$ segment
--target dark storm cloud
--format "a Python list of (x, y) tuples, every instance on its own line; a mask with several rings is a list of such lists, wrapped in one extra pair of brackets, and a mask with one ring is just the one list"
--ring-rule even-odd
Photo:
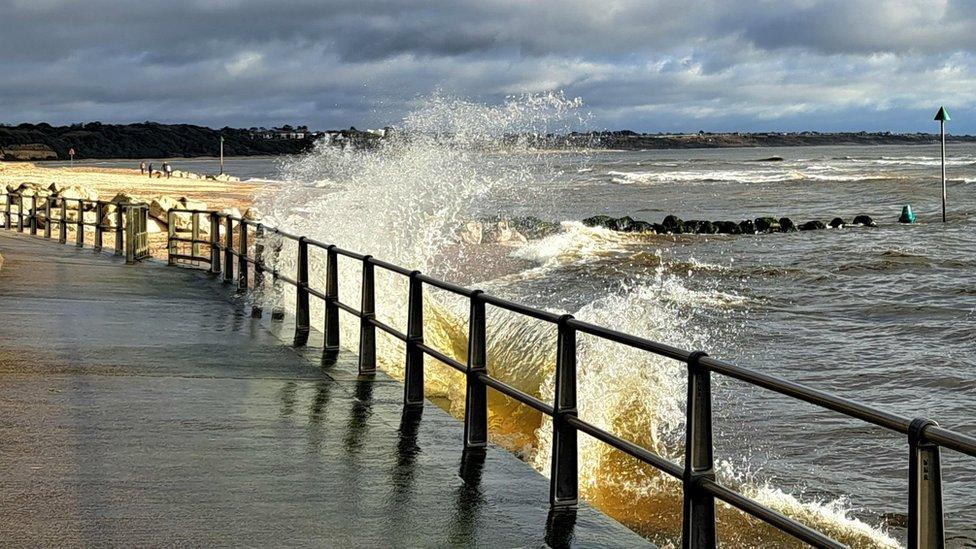
[(941, 103), (968, 110), (975, 102), (976, 8), (973, 3), (927, 0), (761, 1), (754, 2), (518, 0), (401, 2), (389, 0), (338, 1), (174, 0), (108, 1), (0, 0), (0, 103), (4, 121), (185, 121), (216, 125), (262, 125), (304, 121), (318, 127), (394, 123), (420, 96), (436, 90), (493, 103), (506, 95), (560, 89), (585, 101), (594, 125), (654, 130), (844, 127), (844, 120), (874, 129), (927, 129), (927, 111)]

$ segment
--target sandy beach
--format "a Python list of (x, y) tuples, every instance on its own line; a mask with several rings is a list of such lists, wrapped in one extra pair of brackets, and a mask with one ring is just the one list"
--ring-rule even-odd
[(66, 186), (79, 185), (89, 187), (97, 191), (101, 199), (108, 200), (118, 193), (123, 192), (148, 199), (166, 196), (177, 198), (183, 197), (206, 202), (209, 209), (237, 208), (243, 212), (250, 206), (255, 193), (263, 187), (259, 184), (244, 182), (229, 182), (206, 179), (172, 178), (150, 178), (135, 169), (80, 167), (71, 168), (59, 167), (46, 168), (41, 164), (26, 162), (0, 162), (0, 186), (17, 185), (26, 182), (39, 183), (45, 186), (57, 182)]

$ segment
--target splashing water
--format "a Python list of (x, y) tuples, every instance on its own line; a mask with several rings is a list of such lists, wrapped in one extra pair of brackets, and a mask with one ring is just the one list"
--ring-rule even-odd
[[(501, 296), (517, 297), (526, 283), (545, 284), (549, 273), (624, 252), (618, 234), (564, 221), (562, 232), (517, 248), (466, 245), (457, 238), (457, 228), (501, 203), (510, 206), (505, 213), (524, 212), (545, 217), (548, 196), (560, 183), (561, 173), (549, 163), (550, 154), (538, 146), (542, 135), (568, 132), (581, 123), (580, 102), (556, 93), (516, 98), (493, 107), (435, 95), (407, 117), (399, 130), (376, 150), (363, 151), (320, 144), (310, 154), (288, 161), (282, 169), (286, 183), (257, 198), (269, 224), (455, 282), (474, 285)], [(581, 334), (578, 345), (580, 417), (679, 463), (683, 459), (685, 367), (672, 361)], [(685, 348), (711, 348), (729, 334), (697, 326), (689, 309), (704, 308), (715, 310), (741, 305), (742, 299), (727, 293), (689, 289), (661, 263), (640, 279), (620, 280), (598, 293), (575, 301), (587, 304), (572, 312), (577, 318)], [(580, 478), (583, 497), (661, 545), (675, 545), (680, 541), (681, 489), (678, 483), (595, 440), (580, 436)], [(553, 395), (556, 327), (488, 308), (488, 361), (490, 374), (547, 402)], [(723, 482), (854, 547), (898, 546), (887, 534), (851, 517), (844, 502), (804, 502), (792, 495), (738, 474), (726, 463), (718, 473)], [(522, 456), (544, 474), (548, 472), (551, 426), (538, 412), (489, 390), (489, 423), (493, 440)], [(425, 343), (463, 362), (467, 345), (467, 302), (430, 288), (425, 295)], [(719, 506), (720, 536), (738, 546), (794, 546), (798, 543), (724, 506)], [(405, 278), (376, 270), (377, 317), (404, 331), (407, 303)], [(458, 416), (464, 411), (464, 379), (458, 373), (427, 358), (426, 393)], [(378, 361), (390, 375), (403, 379), (403, 345), (383, 336), (377, 338)], [(339, 259), (340, 301), (359, 303), (359, 263)], [(326, 254), (311, 250), (309, 269), (313, 288), (324, 288)], [(295, 251), (286, 247), (273, 261), (282, 272), (294, 271)], [(341, 338), (346, 345), (358, 341), (358, 323), (342, 319)], [(263, 298), (294, 309), (292, 292), (269, 292)], [(555, 310), (563, 308), (537, 291), (536, 304)], [(313, 300), (312, 318), (322, 323), (322, 306)]]

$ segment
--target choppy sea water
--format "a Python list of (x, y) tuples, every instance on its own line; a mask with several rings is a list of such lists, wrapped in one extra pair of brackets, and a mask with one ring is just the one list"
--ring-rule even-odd
[[(969, 434), (976, 434), (976, 358), (976, 218), (976, 146), (954, 146), (949, 139), (949, 224), (941, 224), (938, 147), (822, 147), (670, 151), (553, 153), (422, 142), (370, 153), (320, 149), (306, 157), (291, 159), (243, 159), (239, 175), (282, 181), (259, 202), (271, 218), (292, 230), (525, 302), (681, 346), (705, 349), (712, 355), (909, 416), (925, 416)], [(715, 388), (716, 456), (724, 482), (857, 546), (904, 544), (903, 516), (907, 508), (907, 441), (902, 437), (733, 381), (719, 379)], [(580, 415), (680, 462), (683, 436), (684, 372), (682, 366), (581, 337), (580, 346)], [(674, 545), (680, 534), (679, 488), (596, 443), (582, 440), (583, 495), (656, 542)], [(744, 236), (634, 236), (581, 227), (576, 221), (597, 213), (657, 222), (670, 213), (689, 219), (734, 220), (787, 215), (797, 222), (863, 214), (874, 216), (880, 227)], [(541, 325), (489, 311), (492, 373), (549, 400), (555, 334)], [(462, 221), (495, 214), (506, 216), (529, 215), (565, 222), (563, 233), (523, 245), (485, 250), (457, 243), (456, 229)], [(947, 527), (951, 546), (976, 546), (976, 460), (943, 453)], [(548, 431), (545, 421), (504, 400), (492, 400), (494, 438), (546, 471)], [(463, 359), (466, 330), (465, 304), (431, 291), (427, 314), (428, 340)], [(790, 545), (725, 510), (721, 533), (731, 545)], [(379, 314), (398, 326), (405, 310), (405, 285), (380, 278)], [(429, 389), (458, 411), (460, 381), (431, 362)], [(343, 302), (356, 303), (357, 273), (347, 264), (340, 282)], [(380, 344), (389, 371), (397, 376), (400, 347)], [(904, 204), (911, 204), (920, 218), (916, 225), (895, 222)], [(355, 327), (345, 322), (343, 341), (355, 342)]]

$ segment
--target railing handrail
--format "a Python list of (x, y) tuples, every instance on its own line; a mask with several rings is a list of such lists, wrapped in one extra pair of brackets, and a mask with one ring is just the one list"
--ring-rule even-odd
[[(576, 417), (574, 386), (569, 408), (549, 404), (488, 374), (485, 369), (473, 370), (470, 348), (467, 371), (469, 397), (465, 409), (465, 447), (480, 447), (485, 440), (469, 441), (468, 431), (486, 432), (487, 426), (472, 425), (469, 416), (484, 416), (472, 407), (487, 406), (487, 402), (473, 404), (470, 395), (489, 387), (554, 419), (554, 438), (551, 504), (555, 507), (576, 504), (576, 488), (560, 496), (556, 485), (576, 482), (575, 463), (571, 474), (564, 473), (565, 464), (576, 459), (575, 432), (581, 431), (685, 483), (685, 547), (714, 546), (714, 497), (816, 547), (840, 547), (839, 543), (715, 481), (711, 452), (711, 400), (708, 375), (713, 372), (902, 434), (909, 435), (911, 473), (909, 547), (936, 547), (943, 537), (939, 448), (945, 447), (976, 458), (976, 437), (944, 428), (929, 420), (909, 418), (798, 383), (680, 348), (583, 321), (474, 290), (330, 244), (269, 227), (264, 223), (221, 212), (209, 213), (232, 229), (235, 222), (242, 237), (249, 227), (299, 243), (299, 277), (291, 278), (264, 264), (262, 258), (251, 258), (246, 247), (235, 250), (211, 236), (213, 252), (241, 258), (241, 265), (253, 264), (262, 272), (270, 272), (274, 279), (293, 285), (298, 293), (299, 324), (295, 341), (303, 345), (308, 335), (308, 295), (325, 300), (327, 349), (338, 350), (338, 310), (342, 310), (361, 319), (360, 373), (372, 373), (375, 349), (363, 349), (364, 338), (373, 341), (376, 327), (407, 344), (407, 371), (405, 377), (405, 396), (423, 389), (422, 362), (413, 357), (427, 355), (457, 370), (465, 371), (465, 365), (423, 342), (421, 300), (423, 283), (471, 300), (472, 308), (471, 325), (482, 325), (485, 304), (557, 325), (560, 330), (559, 357), (567, 353), (571, 360), (557, 360), (557, 378), (566, 367), (559, 364), (571, 361), (572, 379), (575, 385), (575, 332), (580, 332), (686, 363), (689, 369), (688, 434), (685, 468)], [(327, 278), (336, 286), (336, 255), (361, 261), (364, 272), (363, 288), (373, 299), (372, 270), (375, 266), (408, 277), (411, 282), (408, 329), (406, 334), (376, 319), (374, 314), (341, 302), (334, 287), (323, 292), (309, 286), (307, 268), (309, 246), (328, 252)], [(565, 448), (555, 441), (564, 427), (569, 426), (573, 441)], [(237, 275), (240, 288), (248, 290), (247, 273)], [(707, 445), (707, 453), (694, 457), (690, 449)], [(469, 337), (469, 345), (485, 347), (477, 338), (473, 332)], [(572, 342), (572, 349), (563, 349), (563, 334)], [(223, 273), (227, 282), (233, 278), (232, 273)], [(417, 403), (405, 397), (406, 407)], [(421, 327), (413, 326), (419, 314)], [(938, 472), (930, 475), (933, 462)]]
[[(27, 228), (32, 236), (37, 234), (39, 222), (42, 218), (39, 212), (39, 200), (44, 200), (44, 237), (52, 239), (52, 224), (57, 223), (59, 230), (58, 239), (61, 244), (67, 244), (67, 229), (70, 224), (76, 229), (75, 245), (80, 248), (85, 246), (85, 227), (94, 228), (93, 250), (97, 253), (102, 252), (103, 236), (106, 231), (112, 229), (111, 223), (105, 224), (105, 216), (109, 215), (109, 207), (114, 207), (115, 225), (115, 255), (124, 255), (127, 263), (134, 263), (149, 255), (145, 223), (150, 205), (144, 202), (118, 202), (59, 196), (53, 193), (46, 195), (27, 194), (2, 190), (0, 196), (5, 198), (2, 214), (4, 228), (12, 229), (12, 217), (17, 217), (17, 230), (23, 233), (25, 219), (28, 224)], [(87, 206), (94, 206), (94, 222), (85, 221)], [(69, 210), (77, 213), (77, 219), (71, 221), (67, 216), (69, 202), (75, 205)], [(30, 209), (25, 213), (24, 198), (30, 199)], [(12, 212), (13, 199), (17, 199), (17, 213)], [(59, 212), (57, 218), (52, 215), (55, 203)], [(133, 215), (137, 210), (139, 215)]]
[[(466, 374), (468, 395), (464, 417), (466, 449), (483, 448), (487, 441), (487, 402), (484, 391), (489, 387), (553, 418), (552, 487), (550, 502), (554, 508), (575, 506), (578, 496), (576, 432), (583, 432), (683, 482), (685, 500), (683, 542), (685, 547), (713, 547), (715, 543), (714, 498), (718, 499), (816, 547), (842, 547), (838, 542), (719, 483), (715, 478), (712, 451), (710, 374), (716, 373), (908, 436), (910, 450), (909, 547), (939, 547), (944, 540), (939, 448), (944, 447), (976, 458), (976, 437), (941, 427), (929, 419), (906, 417), (801, 384), (687, 350), (484, 293), (320, 241), (295, 235), (252, 219), (217, 211), (175, 208), (168, 211), (170, 257), (210, 262), (212, 274), (222, 274), (225, 282), (233, 282), (235, 257), (239, 290), (250, 289), (249, 267), (254, 266), (254, 286), (262, 285), (267, 273), (275, 280), (295, 286), (297, 298), (295, 344), (305, 345), (310, 330), (308, 296), (314, 296), (326, 302), (325, 355), (334, 357), (339, 345), (339, 310), (360, 318), (360, 374), (375, 373), (375, 331), (376, 327), (407, 344), (404, 403), (407, 407), (423, 405), (423, 356), (428, 356)], [(684, 467), (579, 418), (576, 409), (576, 332), (583, 333), (686, 363), (689, 377)], [(485, 305), (491, 305), (558, 326), (556, 380), (556, 395), (551, 405), (490, 375), (486, 368)], [(423, 284), (470, 299), (471, 307), (468, 360), (466, 365), (423, 342)], [(407, 332), (402, 332), (375, 318), (373, 271), (375, 266), (408, 277), (410, 281)], [(359, 261), (363, 266), (362, 303), (359, 309), (338, 300), (338, 255)], [(266, 263), (263, 256), (271, 234), (298, 243), (298, 273), (293, 279)], [(309, 286), (308, 247), (328, 252), (325, 291)], [(176, 237), (172, 221), (176, 213), (191, 213), (193, 238)], [(175, 254), (175, 242), (210, 245), (210, 257)], [(208, 216), (211, 224), (208, 239), (198, 237), (200, 215)], [(255, 231), (254, 256), (250, 255), (250, 228)], [(272, 242), (276, 258), (281, 250), (281, 242)], [(260, 304), (253, 306), (252, 316), (261, 316)], [(5, 207), (9, 229), (10, 199)], [(235, 222), (239, 238), (235, 250)], [(82, 199), (60, 199), (96, 203)], [(36, 219), (36, 206), (30, 215)]]

